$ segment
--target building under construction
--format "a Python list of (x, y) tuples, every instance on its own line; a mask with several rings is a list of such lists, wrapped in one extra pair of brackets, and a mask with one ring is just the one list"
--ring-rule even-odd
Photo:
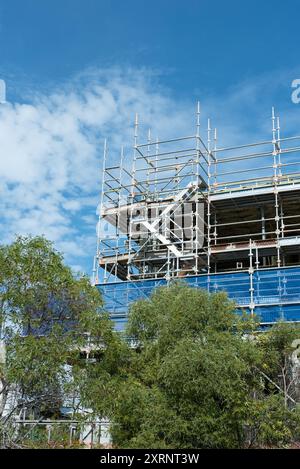
[(160, 141), (152, 140), (150, 131), (146, 143), (138, 142), (138, 119), (135, 120), (134, 145), (131, 159), (121, 151), (119, 162), (111, 155), (105, 142), (97, 249), (94, 264), (94, 283), (101, 289), (106, 306), (119, 330), (123, 328), (130, 304), (139, 298), (147, 298), (156, 286), (167, 285), (175, 279), (182, 279), (192, 287), (204, 288), (211, 292), (225, 290), (236, 303), (238, 312), (243, 310), (259, 316), (264, 325), (280, 320), (300, 322), (300, 136), (281, 137), (279, 120), (273, 109), (270, 121), (270, 134), (265, 141), (221, 148), (218, 142), (216, 129), (212, 129), (209, 120), (204, 139), (200, 124), (200, 108), (198, 103), (194, 135)]

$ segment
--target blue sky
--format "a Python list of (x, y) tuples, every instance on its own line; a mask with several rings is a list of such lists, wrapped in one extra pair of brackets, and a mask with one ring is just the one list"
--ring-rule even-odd
[(132, 145), (131, 126), (135, 111), (141, 113), (142, 131), (151, 125), (160, 137), (191, 132), (193, 128), (195, 103), (198, 98), (203, 108), (202, 123), (210, 115), (219, 129), (225, 143), (269, 136), (271, 106), (275, 105), (281, 116), (283, 130), (286, 134), (299, 133), (300, 106), (291, 102), (291, 81), (300, 77), (298, 47), (300, 43), (299, 4), (297, 0), (252, 1), (162, 0), (141, 1), (131, 0), (0, 0), (0, 77), (6, 81), (8, 103), (0, 107), (0, 125), (1, 159), (0, 171), (1, 211), (1, 238), (8, 242), (15, 233), (43, 233), (54, 241), (72, 267), (90, 272), (95, 243), (96, 208), (98, 199), (103, 139), (109, 137), (112, 158), (116, 158), (121, 144)]
[(41, 85), (69, 79), (76, 73), (90, 66), (108, 67), (113, 65), (124, 66), (144, 66), (157, 69), (161, 74), (161, 79), (176, 95), (179, 90), (191, 99), (198, 97), (200, 89), (211, 94), (223, 92), (229, 87), (251, 76), (279, 69), (292, 69), (299, 66), (297, 48), (299, 41), (298, 12), (298, 0), (264, 2), (253, 0), (247, 3), (237, 0), (220, 1), (198, 0), (154, 0), (150, 2), (141, 0), (0, 0), (1, 40), (1, 64), (4, 76), (19, 73), (22, 80), (26, 76), (39, 81)]

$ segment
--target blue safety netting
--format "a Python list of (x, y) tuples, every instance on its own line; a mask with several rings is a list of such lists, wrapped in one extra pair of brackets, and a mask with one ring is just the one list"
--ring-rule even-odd
[(294, 268), (261, 270), (254, 272), (254, 302), (257, 304), (268, 304), (285, 303), (298, 302), (300, 298), (300, 270), (299, 266)]
[[(252, 300), (255, 307), (254, 311), (260, 318), (262, 323), (273, 323), (279, 320), (291, 321), (293, 322), (300, 321), (300, 267), (291, 267), (293, 268), (263, 269), (254, 272), (251, 284), (251, 277), (248, 272), (238, 272), (184, 277), (184, 281), (191, 287), (202, 288), (212, 292), (225, 291), (231, 299), (237, 303), (237, 314), (242, 311), (250, 312), (251, 294), (252, 289)], [(155, 287), (167, 285), (166, 279), (117, 282), (98, 285), (103, 295), (105, 310), (109, 312), (116, 325), (116, 329), (121, 330), (125, 327), (129, 306), (138, 299), (148, 298)]]

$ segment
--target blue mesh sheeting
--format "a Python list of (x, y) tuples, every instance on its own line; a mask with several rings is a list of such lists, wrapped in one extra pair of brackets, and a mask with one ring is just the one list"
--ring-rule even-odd
[(256, 304), (280, 303), (297, 302), (300, 298), (300, 268), (296, 267), (297, 268), (262, 270), (254, 272), (254, 300)]
[(168, 284), (164, 278), (159, 280), (155, 280), (130, 282), (117, 282), (98, 285), (103, 296), (105, 309), (113, 316), (122, 315), (127, 312), (129, 305), (138, 300), (149, 297), (154, 288)]
[(273, 323), (280, 320), (292, 322), (296, 322), (300, 321), (300, 304), (286, 304), (284, 305), (278, 305), (259, 307), (255, 308), (255, 313), (260, 319), (261, 323)]
[[(262, 323), (273, 323), (279, 320), (292, 321), (300, 321), (300, 266), (291, 268), (271, 269), (262, 269), (253, 273), (253, 302), (255, 306), (254, 311), (261, 319)], [(136, 300), (149, 297), (154, 288), (168, 284), (165, 279), (129, 282), (117, 282), (98, 285), (104, 298), (105, 308), (111, 315), (116, 324), (116, 329), (122, 330), (126, 322), (128, 307)], [(251, 290), (250, 276), (248, 272), (226, 273), (185, 277), (184, 281), (191, 287), (202, 288), (212, 292), (225, 291), (231, 299), (235, 301), (245, 312), (250, 312), (249, 306), (251, 302), (250, 288)], [(241, 308), (237, 308), (237, 313), (241, 313)]]

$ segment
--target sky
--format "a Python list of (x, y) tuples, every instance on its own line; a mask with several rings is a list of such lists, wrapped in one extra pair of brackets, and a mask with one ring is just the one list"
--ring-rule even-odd
[(125, 145), (125, 156), (132, 150), (134, 114), (138, 111), (141, 124), (139, 139), (144, 140), (148, 127), (160, 138), (194, 133), (196, 100), (201, 102), (201, 128), (204, 133), (207, 117), (218, 127), (221, 142), (233, 144), (271, 137), (271, 106), (281, 116), (282, 135), (300, 134), (300, 104), (292, 102), (292, 82), (300, 78), (299, 47), (300, 43), (299, 4), (297, 0), (243, 2), (239, 0), (150, 0), (0, 0), (0, 78), (6, 82), (6, 104), (0, 104), (0, 188), (1, 243), (10, 242), (16, 234), (43, 234), (54, 242), (56, 247), (64, 253), (66, 261), (74, 270), (90, 274), (96, 243), (96, 226), (104, 138), (108, 139), (111, 157), (118, 161), (121, 144)]

